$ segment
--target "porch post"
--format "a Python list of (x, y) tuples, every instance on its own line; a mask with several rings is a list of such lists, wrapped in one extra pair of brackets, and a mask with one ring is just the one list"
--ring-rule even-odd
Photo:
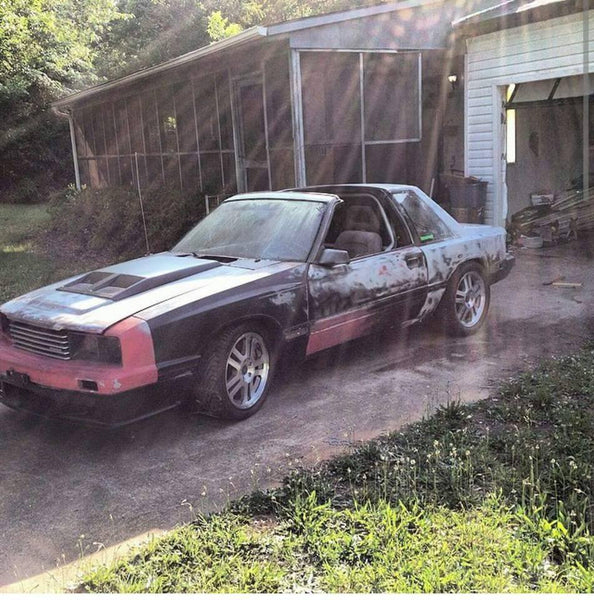
[(73, 160), (75, 177), (75, 181), (76, 189), (79, 190), (81, 189), (81, 184), (79, 168), (78, 161), (78, 156), (76, 144), (76, 140), (74, 122), (74, 118), (71, 109), (66, 112), (69, 124), (69, 126), (71, 143)]
[(293, 128), (294, 152), (295, 186), (300, 187), (307, 185), (305, 160), (303, 118), (302, 89), (301, 76), (300, 57), (299, 50), (290, 48), (290, 76), (291, 98), (291, 104)]

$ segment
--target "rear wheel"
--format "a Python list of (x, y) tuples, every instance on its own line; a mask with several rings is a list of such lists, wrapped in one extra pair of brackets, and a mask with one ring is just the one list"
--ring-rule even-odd
[(453, 274), (448, 283), (441, 305), (441, 317), (444, 321), (448, 333), (457, 336), (466, 336), (474, 334), (479, 330), (487, 316), (490, 300), (490, 289), (482, 267), (477, 263), (465, 263)]
[(212, 346), (207, 357), (204, 370), (196, 389), (196, 398), (200, 408), (210, 414), (230, 419), (239, 420), (249, 417), (262, 407), (268, 393), (273, 371), (273, 348), (268, 332), (258, 324), (244, 323), (226, 330)]

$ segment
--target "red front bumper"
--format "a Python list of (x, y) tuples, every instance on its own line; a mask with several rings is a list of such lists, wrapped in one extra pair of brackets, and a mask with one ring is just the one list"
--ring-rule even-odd
[[(130, 317), (108, 329), (104, 335), (115, 336), (120, 339), (122, 355), (122, 365), (98, 364), (86, 361), (62, 361), (37, 355), (15, 348), (7, 336), (0, 334), (0, 378), (13, 384), (25, 379), (36, 385), (55, 390), (78, 391), (100, 395), (115, 395), (141, 387), (156, 383), (158, 378), (151, 333), (147, 323), (135, 317)], [(90, 389), (88, 382), (95, 382), (97, 390)]]

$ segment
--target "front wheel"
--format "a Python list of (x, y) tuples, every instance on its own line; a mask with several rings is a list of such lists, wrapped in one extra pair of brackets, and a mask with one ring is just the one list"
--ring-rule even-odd
[(490, 301), (490, 289), (482, 267), (477, 263), (467, 263), (458, 269), (449, 280), (441, 305), (441, 316), (444, 320), (447, 332), (452, 335), (459, 336), (468, 336), (477, 332), (486, 318)]
[(245, 419), (261, 408), (268, 394), (273, 370), (273, 348), (267, 332), (257, 324), (244, 323), (226, 330), (212, 346), (206, 359), (204, 371), (196, 388), (195, 396), (200, 408), (212, 415), (235, 420)]

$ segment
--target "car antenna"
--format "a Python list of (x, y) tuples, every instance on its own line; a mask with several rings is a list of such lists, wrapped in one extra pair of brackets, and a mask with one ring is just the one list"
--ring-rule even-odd
[(138, 157), (138, 152), (135, 153), (136, 181), (141, 211), (143, 226), (147, 251), (146, 254), (151, 254), (149, 242), (146, 222), (143, 204), (142, 192), (141, 189), (139, 176)]

